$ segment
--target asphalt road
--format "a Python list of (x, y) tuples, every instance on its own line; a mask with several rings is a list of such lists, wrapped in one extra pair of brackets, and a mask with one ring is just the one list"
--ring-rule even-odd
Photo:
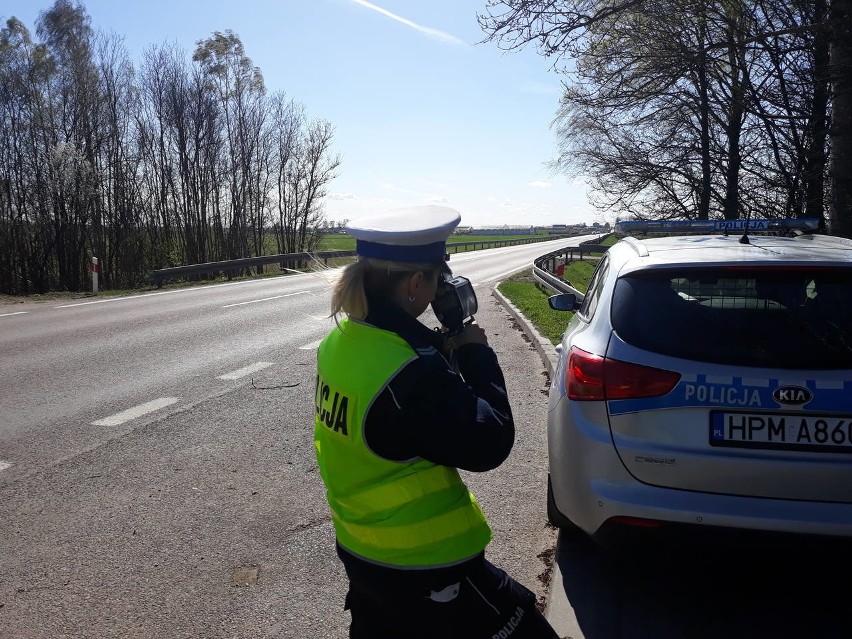
[[(342, 610), (345, 580), (333, 550), (333, 535), (312, 448), (315, 347), (328, 330), (328, 278), (312, 274), (150, 293), (126, 298), (93, 298), (0, 306), (0, 639), (345, 637), (349, 614)], [(509, 273), (529, 267), (534, 257), (564, 245), (565, 241), (452, 255), (453, 270), (472, 279), (480, 302), (477, 320), (484, 326), (505, 370), (519, 434), (510, 459), (494, 472), (464, 475), (496, 532), (487, 555), (544, 598), (548, 556), (552, 556), (557, 533), (545, 524), (547, 372), (537, 351), (510, 314), (491, 294), (494, 285)]]
[(851, 636), (848, 603), (852, 594), (848, 579), (852, 565), (852, 544), (847, 540), (826, 540), (803, 537), (782, 538), (764, 533), (722, 533), (718, 531), (699, 531), (661, 539), (625, 538), (619, 548), (604, 548), (578, 533), (560, 533), (554, 577), (549, 598), (548, 617), (562, 636), (580, 639), (844, 639)]

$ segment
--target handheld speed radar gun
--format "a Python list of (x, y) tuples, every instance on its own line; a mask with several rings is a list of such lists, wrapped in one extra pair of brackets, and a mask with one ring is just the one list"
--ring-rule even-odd
[(462, 332), (466, 324), (473, 320), (473, 316), (478, 310), (478, 304), (476, 296), (470, 281), (466, 278), (461, 276), (453, 276), (446, 266), (444, 271), (440, 274), (436, 296), (431, 305), (436, 317), (447, 330), (446, 336), (451, 337)]

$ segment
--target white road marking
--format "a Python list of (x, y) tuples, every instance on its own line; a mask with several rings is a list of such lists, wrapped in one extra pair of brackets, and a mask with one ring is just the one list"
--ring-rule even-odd
[(131, 420), (161, 409), (178, 402), (179, 398), (169, 397), (154, 400), (131, 408), (103, 419), (92, 422), (92, 425), (99, 426), (117, 426)]
[(484, 279), (483, 282), (490, 282), (498, 279), (502, 279), (506, 277), (514, 274), (524, 270), (528, 268), (531, 270), (531, 266), (521, 266), (523, 267), (513, 269), (509, 271)]
[(14, 312), (10, 313), (0, 314), (0, 317), (15, 316), (13, 315), (27, 314), (27, 312), (21, 311), (17, 312)]
[(12, 464), (9, 462), (5, 462), (1, 460), (0, 461), (0, 471), (6, 470), (6, 469), (10, 468)]
[(321, 339), (303, 346), (299, 347), (302, 350), (312, 350), (317, 348), (323, 340)]
[(226, 305), (221, 308), (228, 308), (243, 305), (255, 303), (268, 301), (307, 293), (310, 291), (300, 291), (295, 293), (279, 295), (277, 296), (259, 299), (243, 302)]
[(259, 362), (254, 364), (253, 364), (217, 377), (217, 379), (228, 380), (236, 380), (263, 369), (274, 364), (270, 362)]

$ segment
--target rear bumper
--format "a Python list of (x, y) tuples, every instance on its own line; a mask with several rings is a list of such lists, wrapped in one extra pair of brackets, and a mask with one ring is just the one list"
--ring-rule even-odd
[(563, 398), (555, 404), (548, 418), (548, 444), (549, 466), (555, 504), (559, 511), (590, 535), (597, 534), (606, 521), (614, 517), (634, 517), (683, 524), (805, 534), (852, 537), (852, 504), (747, 497), (672, 489), (641, 483), (628, 472), (613, 446), (603, 402), (568, 402)]

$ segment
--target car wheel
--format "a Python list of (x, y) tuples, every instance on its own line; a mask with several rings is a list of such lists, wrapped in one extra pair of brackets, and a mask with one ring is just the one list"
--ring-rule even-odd
[(568, 531), (576, 531), (580, 529), (569, 519), (558, 510), (555, 503), (550, 475), (548, 475), (547, 510), (547, 516), (550, 523), (557, 528)]

